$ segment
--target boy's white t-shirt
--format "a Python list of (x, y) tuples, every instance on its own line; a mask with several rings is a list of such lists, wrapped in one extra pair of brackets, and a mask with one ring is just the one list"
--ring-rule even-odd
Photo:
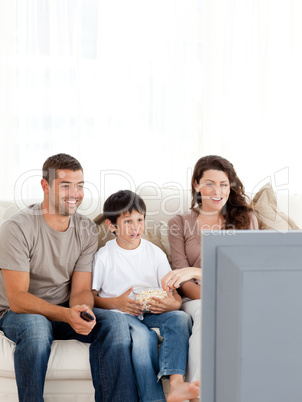
[[(94, 258), (93, 269), (93, 274), (92, 289), (98, 291), (98, 296), (103, 297), (117, 297), (126, 292), (129, 288), (154, 287), (154, 288), (161, 287), (161, 280), (171, 269), (165, 253), (161, 249), (145, 239), (141, 239), (140, 245), (135, 250), (128, 250), (121, 248), (117, 243), (115, 238), (107, 242), (105, 246), (99, 249)], [(133, 292), (128, 296), (134, 298)]]

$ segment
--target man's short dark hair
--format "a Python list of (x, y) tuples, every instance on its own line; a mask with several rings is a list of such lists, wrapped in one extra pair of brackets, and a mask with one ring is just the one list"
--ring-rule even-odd
[(103, 215), (104, 219), (110, 219), (111, 223), (115, 225), (117, 221), (118, 217), (128, 212), (130, 213), (134, 210), (146, 216), (146, 207), (145, 203), (141, 197), (137, 194), (129, 190), (121, 190), (108, 197), (104, 204), (103, 209)]
[(75, 158), (67, 154), (64, 153), (61, 153), (51, 156), (44, 162), (42, 170), (42, 174), (44, 179), (51, 185), (53, 180), (56, 178), (56, 171), (61, 169), (68, 170), (76, 171), (81, 170), (83, 173), (83, 169), (79, 161)]

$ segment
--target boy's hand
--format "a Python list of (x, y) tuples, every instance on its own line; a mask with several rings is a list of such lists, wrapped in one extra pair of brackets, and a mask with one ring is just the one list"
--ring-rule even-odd
[(152, 297), (147, 306), (151, 313), (156, 314), (158, 314), (179, 309), (181, 305), (181, 300), (177, 300), (170, 291), (167, 291), (167, 297), (166, 299), (162, 299), (157, 297)]
[(117, 300), (116, 305), (116, 306), (120, 311), (128, 313), (132, 315), (137, 316), (143, 312), (143, 310), (142, 303), (139, 302), (130, 298), (129, 295), (132, 291), (133, 287), (129, 289), (124, 293), (115, 299)]

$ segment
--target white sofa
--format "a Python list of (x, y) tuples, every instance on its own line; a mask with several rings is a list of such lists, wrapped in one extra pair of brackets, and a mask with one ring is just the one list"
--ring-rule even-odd
[[(88, 354), (89, 345), (73, 340), (67, 341), (57, 341), (53, 342), (46, 380), (44, 397), (46, 402), (85, 402), (94, 401), (94, 390), (92, 385)], [(155, 186), (148, 186), (140, 189), (139, 193), (144, 199), (147, 206), (146, 229), (148, 238), (160, 246), (169, 255), (169, 248), (167, 240), (166, 222), (176, 214), (188, 211), (190, 204), (190, 191), (184, 191), (177, 188), (159, 188)], [(302, 195), (288, 195), (277, 191), (277, 206), (273, 190), (268, 185), (257, 194), (258, 199), (257, 203), (261, 218), (267, 227), (283, 231), (302, 227)], [(15, 379), (13, 357), (15, 345), (0, 332), (0, 401), (14, 402), (18, 401)], [(0, 201), (0, 225), (14, 213), (26, 205), (40, 200), (13, 201)], [(101, 205), (103, 205), (103, 199), (88, 199), (84, 200), (80, 212), (94, 219), (101, 211)], [(99, 246), (103, 244), (106, 240), (101, 233)], [(287, 215), (293, 219), (288, 222)], [(164, 385), (165, 391), (168, 385)]]

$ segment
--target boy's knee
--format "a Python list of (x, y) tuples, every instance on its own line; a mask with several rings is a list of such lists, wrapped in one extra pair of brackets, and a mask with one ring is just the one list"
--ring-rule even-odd
[(176, 313), (174, 317), (175, 323), (175, 325), (181, 327), (179, 328), (184, 328), (186, 327), (191, 330), (192, 328), (192, 320), (189, 314), (186, 313), (182, 311), (179, 310), (174, 312)]
[(113, 343), (118, 343), (122, 344), (124, 343), (128, 345), (130, 342), (130, 332), (128, 323), (123, 314), (117, 312), (113, 312), (109, 310), (94, 309), (94, 313), (96, 317), (97, 325), (97, 330), (98, 336), (102, 339), (109, 337), (111, 338)]
[(157, 347), (158, 345), (158, 337), (157, 333), (153, 330), (149, 330), (146, 326), (142, 329), (135, 329), (131, 328), (130, 330), (131, 336), (133, 343), (137, 349), (146, 350), (152, 349)]
[(127, 328), (129, 327), (128, 323), (123, 314), (114, 311), (98, 309), (93, 309), (94, 313), (96, 317), (96, 322), (100, 324), (101, 324), (102, 327), (106, 327), (107, 330), (111, 331), (116, 331), (117, 329), (118, 328), (122, 330)]

